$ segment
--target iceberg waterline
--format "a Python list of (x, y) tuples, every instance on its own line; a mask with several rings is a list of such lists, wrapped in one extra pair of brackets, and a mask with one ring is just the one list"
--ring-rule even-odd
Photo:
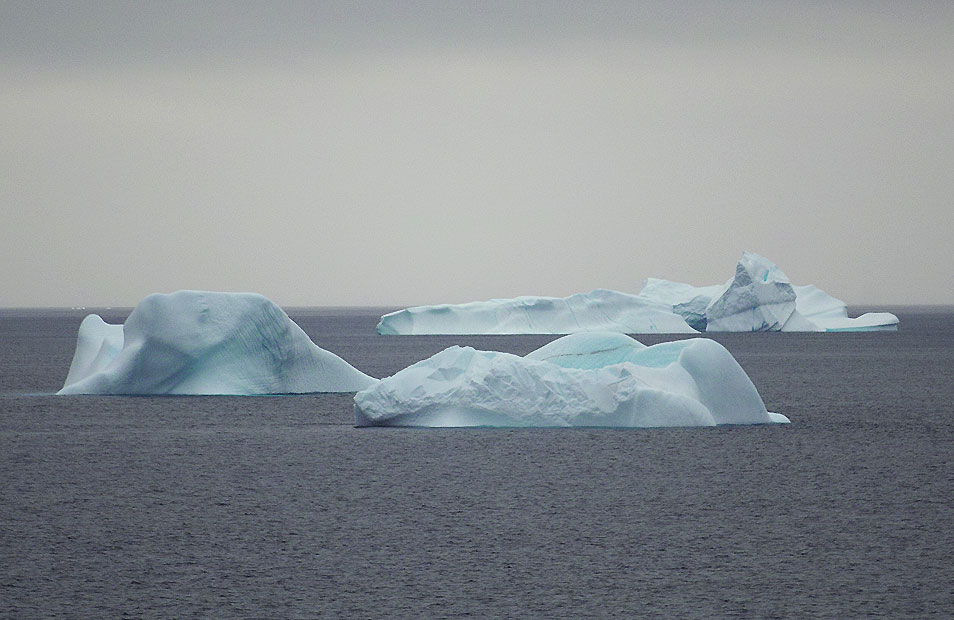
[(99, 315), (91, 314), (85, 317), (81, 323), (78, 331), (76, 349), (63, 387), (77, 383), (104, 370), (123, 348), (124, 340), (124, 332), (123, 325), (107, 324)]
[(465, 426), (536, 427), (606, 426), (613, 427), (700, 426), (789, 422), (785, 416), (768, 412), (753, 383), (728, 351), (716, 341), (703, 338), (674, 341), (647, 347), (627, 336), (613, 332), (568, 335), (522, 357), (511, 354), (454, 346), (411, 366), (354, 395), (355, 426), (392, 426), (461, 427)]
[(523, 297), (465, 303), (411, 307), (382, 316), (376, 330), (383, 335), (463, 334), (562, 334), (608, 330), (626, 333), (685, 333), (731, 331), (866, 331), (897, 329), (898, 319), (891, 313), (871, 313), (849, 319), (846, 304), (811, 285), (793, 286), (785, 274), (774, 263), (756, 253), (744, 252), (733, 277), (725, 284), (700, 287), (653, 278), (647, 279), (639, 295), (603, 290), (561, 298), (545, 297)]
[(705, 309), (706, 331), (778, 331), (791, 332), (892, 330), (897, 328), (898, 318), (889, 313), (868, 313), (856, 318), (848, 318), (846, 304), (812, 285), (793, 286), (786, 275), (771, 261), (755, 253), (744, 252), (737, 266), (735, 275), (718, 294), (713, 296)]
[(80, 326), (76, 348), (67, 378), (59, 394), (145, 394), (241, 395), (323, 392), (350, 392), (366, 388), (377, 380), (356, 369), (336, 355), (315, 345), (300, 327), (270, 300), (258, 294), (193, 291), (180, 291), (175, 293), (150, 295), (137, 305), (123, 325), (108, 325), (97, 315), (88, 315)]
[(727, 350), (715, 341), (704, 339), (681, 340), (648, 347), (630, 337), (614, 331), (566, 335), (524, 356), (453, 346), (382, 381), (365, 375), (332, 353), (319, 348), (278, 306), (256, 294), (183, 291), (148, 296), (134, 309), (123, 325), (109, 325), (96, 315), (88, 315), (80, 325), (74, 357), (61, 394), (187, 394), (232, 395), (355, 391), (355, 425), (442, 426), (610, 426), (614, 427), (699, 426), (784, 422), (788, 419), (768, 412), (751, 381)]
[(561, 334), (585, 331), (616, 331), (624, 333), (695, 333), (693, 329), (666, 304), (634, 295), (601, 289), (597, 289), (588, 293), (575, 294), (565, 298), (526, 296), (510, 299), (497, 299), (481, 302), (414, 307), (383, 315), (377, 327), (377, 333), (384, 335), (451, 334), (461, 335), (476, 334)]

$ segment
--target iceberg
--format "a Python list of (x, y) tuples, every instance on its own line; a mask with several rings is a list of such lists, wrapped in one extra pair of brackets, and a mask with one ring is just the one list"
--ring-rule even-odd
[(824, 291), (812, 285), (793, 286), (796, 296), (796, 311), (803, 317), (809, 320), (819, 320), (823, 321), (831, 319), (847, 317), (847, 306), (845, 302), (833, 297)]
[(706, 310), (712, 299), (717, 298), (728, 288), (729, 284), (698, 287), (687, 284), (669, 281), (656, 278), (646, 278), (639, 296), (671, 306), (674, 312), (682, 317), (691, 327), (700, 332), (705, 332), (707, 327)]
[(624, 362), (631, 362), (635, 354), (648, 347), (639, 341), (624, 334), (616, 332), (591, 332), (571, 334), (557, 339), (527, 354), (526, 359), (545, 361), (567, 368), (589, 369), (600, 368)]
[(788, 329), (784, 331), (810, 331), (843, 332), (882, 331), (897, 331), (899, 320), (895, 314), (884, 312), (866, 313), (854, 318), (846, 317), (833, 317), (822, 320), (815, 319), (809, 322), (817, 329), (813, 330), (802, 330)]
[(697, 333), (669, 305), (643, 297), (598, 288), (590, 293), (573, 295), (563, 298), (526, 296), (510, 299), (495, 299), (477, 302), (411, 307), (382, 316), (377, 326), (377, 332), (382, 335), (451, 334), (458, 335), (501, 334), (565, 334), (578, 332), (613, 331), (624, 333)]
[(123, 325), (107, 324), (99, 315), (91, 314), (86, 316), (80, 324), (74, 356), (64, 385), (70, 385), (105, 369), (121, 350), (124, 343)]
[[(898, 317), (891, 313), (882, 312), (866, 313), (854, 318), (848, 318), (847, 306), (844, 302), (811, 285), (793, 287), (796, 293), (796, 312), (804, 318), (815, 329), (807, 329), (803, 331), (896, 331), (899, 323)], [(787, 325), (785, 331), (795, 331), (793, 326)]]
[(732, 331), (781, 331), (796, 309), (796, 294), (786, 275), (775, 265), (757, 254), (745, 252), (737, 265), (735, 276), (721, 295), (711, 301), (705, 309), (707, 332)]
[(737, 265), (734, 277), (725, 284), (702, 287), (652, 278), (646, 280), (639, 296), (669, 305), (695, 329), (707, 332), (748, 331), (774, 331), (797, 332), (896, 330), (899, 320), (891, 313), (867, 313), (855, 318), (848, 318), (846, 303), (811, 285), (800, 286), (792, 285), (787, 276), (773, 262), (755, 253), (745, 252)]
[(523, 357), (505, 353), (454, 346), (411, 366), (354, 395), (355, 426), (463, 427), (468, 426), (519, 427), (627, 427), (702, 426), (788, 422), (785, 416), (768, 412), (753, 383), (728, 351), (716, 341), (700, 338), (668, 342), (648, 347), (620, 333), (584, 333), (563, 337)]
[(153, 294), (141, 301), (122, 325), (108, 325), (97, 315), (88, 315), (80, 325), (75, 353), (64, 386), (58, 394), (146, 394), (239, 395), (325, 392), (350, 392), (364, 389), (378, 381), (353, 367), (339, 357), (315, 345), (303, 330), (270, 300), (258, 294), (191, 291), (181, 291), (171, 294)]
[(638, 295), (600, 289), (563, 298), (527, 296), (457, 304), (446, 304), (411, 307), (381, 316), (376, 332), (383, 335), (455, 334), (460, 335), (496, 334), (570, 334), (579, 332), (610, 331), (635, 334), (746, 331), (853, 331), (897, 330), (898, 318), (891, 313), (871, 313), (849, 319), (845, 303), (812, 286), (794, 286), (774, 263), (756, 253), (744, 252), (732, 279), (723, 285), (697, 286), (654, 278), (646, 279)]

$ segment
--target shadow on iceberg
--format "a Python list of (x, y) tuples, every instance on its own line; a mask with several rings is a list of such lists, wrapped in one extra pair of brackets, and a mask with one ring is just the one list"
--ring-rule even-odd
[(557, 340), (525, 356), (454, 346), (411, 366), (355, 395), (355, 426), (465, 427), (470, 426), (514, 427), (632, 427), (703, 426), (789, 422), (785, 416), (769, 413), (749, 377), (725, 348), (713, 340), (699, 338), (663, 343), (648, 347), (621, 333), (602, 332), (574, 334)]
[(788, 331), (813, 332), (836, 331), (888, 331), (897, 329), (898, 319), (891, 313), (871, 313), (849, 319), (845, 303), (812, 286), (794, 286), (776, 265), (755, 253), (744, 252), (733, 277), (725, 284), (700, 287), (653, 278), (646, 279), (639, 295), (599, 289), (563, 298), (529, 296), (456, 304), (444, 304), (410, 307), (382, 316), (376, 330), (381, 335), (569, 334), (581, 332), (610, 331), (633, 334), (744, 331)]
[(793, 286), (785, 274), (774, 263), (756, 253), (744, 252), (736, 267), (735, 275), (724, 285), (700, 287), (653, 278), (647, 279), (639, 296), (667, 305), (698, 331), (720, 332), (781, 331), (787, 332), (892, 331), (897, 330), (898, 318), (890, 313), (867, 313), (855, 318), (848, 318), (846, 303), (811, 285)]
[(80, 325), (75, 353), (65, 384), (58, 394), (191, 395), (251, 395), (357, 391), (371, 386), (377, 380), (359, 371), (337, 356), (315, 345), (301, 328), (277, 305), (259, 294), (188, 291), (180, 291), (172, 294), (152, 294), (139, 303), (123, 325), (109, 325), (96, 315), (88, 315)]

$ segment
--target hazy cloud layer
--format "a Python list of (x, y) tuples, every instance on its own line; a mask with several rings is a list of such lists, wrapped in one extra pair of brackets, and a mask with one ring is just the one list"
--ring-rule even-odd
[(954, 7), (951, 3), (653, 3), (415, 3), (214, 3), (6, 3), (0, 3), (0, 192), (0, 305), (131, 305), (150, 292), (192, 288), (259, 291), (286, 305), (431, 303), (528, 294), (562, 295), (603, 287), (635, 292), (649, 275), (707, 285), (726, 280), (743, 248), (770, 256), (798, 283), (813, 283), (852, 303), (951, 303), (954, 211)]

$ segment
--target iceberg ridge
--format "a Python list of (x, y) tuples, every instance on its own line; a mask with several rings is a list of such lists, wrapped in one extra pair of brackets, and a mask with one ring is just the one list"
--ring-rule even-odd
[(845, 303), (812, 286), (793, 286), (785, 274), (774, 263), (756, 253), (744, 252), (733, 277), (725, 284), (699, 287), (655, 278), (646, 279), (638, 295), (600, 289), (563, 298), (529, 296), (456, 304), (445, 304), (411, 307), (382, 316), (376, 330), (380, 335), (468, 334), (564, 334), (610, 330), (622, 333), (685, 333), (739, 331), (864, 331), (897, 329), (898, 319), (891, 313), (873, 313), (849, 319)]
[(821, 332), (828, 331), (892, 331), (897, 329), (898, 318), (890, 313), (868, 313), (849, 319), (845, 303), (812, 285), (793, 286), (785, 274), (774, 263), (756, 253), (744, 252), (733, 278), (724, 285), (701, 287), (651, 278), (646, 281), (640, 294), (671, 305), (674, 311), (686, 317), (687, 322), (703, 332), (748, 331)]
[(785, 416), (769, 413), (748, 376), (724, 347), (713, 340), (699, 338), (669, 342), (647, 347), (623, 334), (590, 333), (563, 337), (523, 357), (504, 353), (454, 346), (413, 365), (355, 395), (355, 426), (460, 426), (539, 427), (601, 426), (614, 427), (700, 426), (788, 422)]
[(65, 383), (59, 394), (144, 394), (243, 395), (320, 392), (349, 392), (366, 388), (377, 381), (353, 367), (336, 355), (318, 347), (286, 313), (265, 297), (256, 294), (191, 291), (181, 291), (171, 294), (153, 294), (141, 301), (122, 325), (108, 325), (95, 315), (86, 316), (79, 330), (76, 351)]
[(528, 296), (466, 303), (411, 307), (382, 316), (376, 331), (382, 335), (453, 334), (458, 335), (499, 334), (560, 334), (608, 330), (626, 333), (696, 333), (693, 329), (667, 305), (644, 297), (602, 289), (598, 289), (589, 293), (572, 295), (564, 298)]

